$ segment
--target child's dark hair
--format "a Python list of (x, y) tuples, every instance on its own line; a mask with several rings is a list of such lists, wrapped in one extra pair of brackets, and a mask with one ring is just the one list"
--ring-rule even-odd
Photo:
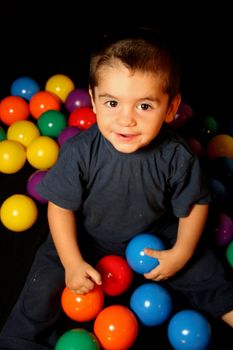
[(164, 92), (168, 93), (171, 101), (180, 91), (180, 67), (177, 59), (172, 50), (172, 45), (168, 46), (168, 41), (164, 36), (164, 35), (153, 29), (149, 28), (138, 28), (134, 29), (124, 29), (107, 33), (97, 42), (91, 54), (89, 78), (89, 85), (94, 95), (94, 87), (98, 85), (99, 73), (101, 68), (106, 65), (111, 65), (115, 63), (116, 59), (119, 59), (129, 70), (133, 71), (137, 70), (155, 73), (161, 75), (164, 83)]

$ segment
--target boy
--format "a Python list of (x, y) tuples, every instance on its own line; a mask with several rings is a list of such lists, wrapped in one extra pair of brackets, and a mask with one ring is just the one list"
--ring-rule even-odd
[(87, 293), (97, 284), (101, 285), (101, 276), (95, 268), (95, 264), (101, 256), (111, 254), (124, 255), (125, 248), (130, 239), (140, 232), (153, 232), (163, 240), (167, 249), (163, 251), (146, 250), (146, 254), (159, 259), (159, 265), (144, 276), (147, 280), (162, 281), (185, 295), (189, 300), (193, 307), (214, 317), (220, 317), (233, 327), (233, 282), (225, 280), (223, 268), (210, 250), (206, 249), (202, 235), (207, 218), (210, 199), (197, 159), (180, 137), (167, 127), (165, 122), (172, 120), (180, 104), (179, 69), (169, 50), (153, 30), (139, 29), (134, 31), (111, 33), (102, 39), (92, 53), (90, 67), (90, 93), (97, 121), (91, 128), (67, 141), (62, 148), (57, 163), (50, 169), (38, 188), (41, 195), (48, 199), (48, 219), (51, 235), (38, 252), (25, 286), (18, 301), (2, 331), (0, 343), (4, 349), (52, 349), (58, 337), (55, 326), (60, 314), (60, 296), (65, 284), (70, 289), (76, 293)]

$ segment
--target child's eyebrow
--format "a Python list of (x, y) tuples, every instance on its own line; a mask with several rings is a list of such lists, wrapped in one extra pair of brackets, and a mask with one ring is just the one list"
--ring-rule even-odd
[[(140, 101), (147, 101), (156, 103), (159, 102), (159, 99), (153, 96), (144, 96), (146, 97), (141, 97), (137, 100)], [(119, 99), (118, 98), (110, 94), (106, 93), (102, 94), (97, 95), (99, 96), (99, 98)]]
[(116, 99), (116, 97), (107, 93), (103, 93), (105, 94), (100, 94), (98, 95), (100, 99), (101, 98), (105, 98)]

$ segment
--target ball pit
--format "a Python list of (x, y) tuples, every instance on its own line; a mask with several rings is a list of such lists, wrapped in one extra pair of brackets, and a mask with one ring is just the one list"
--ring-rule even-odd
[[(0, 217), (2, 226), (6, 231), (21, 232), (32, 228), (38, 217), (38, 209), (35, 201), (42, 204), (48, 203), (36, 193), (36, 185), (56, 161), (59, 151), (59, 147), (71, 137), (84, 131), (97, 121), (91, 106), (91, 100), (87, 90), (75, 87), (71, 79), (66, 76), (57, 74), (48, 79), (45, 88), (29, 77), (20, 77), (11, 84), (11, 96), (4, 97), (0, 102), (0, 171), (2, 177), (21, 172), (27, 162), (35, 169), (30, 169), (32, 176), (25, 178), (25, 190), (27, 190), (27, 196), (22, 194), (9, 195), (0, 202)], [(231, 267), (233, 267), (233, 251), (232, 222), (233, 218), (232, 205), (233, 150), (232, 123), (224, 123), (224, 129), (219, 120), (211, 117), (201, 117), (199, 121), (189, 104), (182, 103), (174, 121), (170, 121), (169, 126), (181, 130), (193, 152), (197, 154), (205, 164), (212, 193), (214, 214), (221, 212), (218, 224), (213, 231), (217, 248), (222, 247), (226, 250), (225, 258)], [(144, 310), (133, 304), (135, 300), (132, 293), (131, 310), (122, 305), (112, 305), (105, 308), (101, 307), (91, 316), (80, 316), (80, 320), (85, 322), (91, 319), (94, 323), (95, 335), (82, 329), (70, 330), (61, 337), (55, 349), (70, 350), (71, 342), (74, 333), (82, 333), (89, 343), (85, 345), (88, 350), (100, 350), (99, 342), (107, 349), (117, 349), (120, 345), (124, 349), (133, 345), (140, 330), (137, 321), (137, 316), (141, 323), (147, 326), (153, 326), (168, 319), (171, 315), (168, 309), (164, 320), (155, 321), (152, 317), (143, 315)], [(63, 115), (61, 126), (51, 133), (52, 128), (48, 119), (42, 126), (43, 115)], [(130, 276), (127, 286), (121, 290), (105, 289), (106, 295), (113, 297), (127, 291), (131, 281)], [(202, 345), (209, 342), (209, 334), (199, 330), (202, 344), (198, 345), (197, 349), (204, 349)], [(188, 129), (189, 123), (198, 125), (199, 130), (195, 129)], [(109, 330), (110, 319), (113, 323), (113, 329)], [(142, 294), (139, 299), (135, 289), (136, 300), (143, 299)], [(116, 261), (113, 268), (120, 269)], [(195, 320), (189, 310), (189, 318)], [(193, 349), (191, 344), (190, 348), (180, 347), (180, 349)], [(166, 305), (171, 307), (170, 298)], [(218, 163), (217, 167), (212, 166), (214, 162)], [(224, 134), (220, 134), (220, 130), (224, 130)], [(13, 216), (12, 211), (18, 214)], [(130, 313), (134, 309), (135, 314)], [(60, 112), (63, 107), (64, 113)], [(119, 282), (117, 288), (121, 287)], [(9, 113), (12, 108), (13, 113)], [(82, 342), (80, 337), (78, 342)], [(180, 345), (176, 345), (178, 350)], [(186, 129), (188, 133), (186, 138)]]

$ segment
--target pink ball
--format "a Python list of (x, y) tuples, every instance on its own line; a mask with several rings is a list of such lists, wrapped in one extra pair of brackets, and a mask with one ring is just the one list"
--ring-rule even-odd
[(46, 204), (48, 201), (42, 197), (40, 195), (36, 189), (37, 184), (39, 183), (46, 174), (48, 172), (45, 170), (37, 170), (28, 178), (26, 186), (27, 192), (29, 195), (30, 196), (42, 204)]

